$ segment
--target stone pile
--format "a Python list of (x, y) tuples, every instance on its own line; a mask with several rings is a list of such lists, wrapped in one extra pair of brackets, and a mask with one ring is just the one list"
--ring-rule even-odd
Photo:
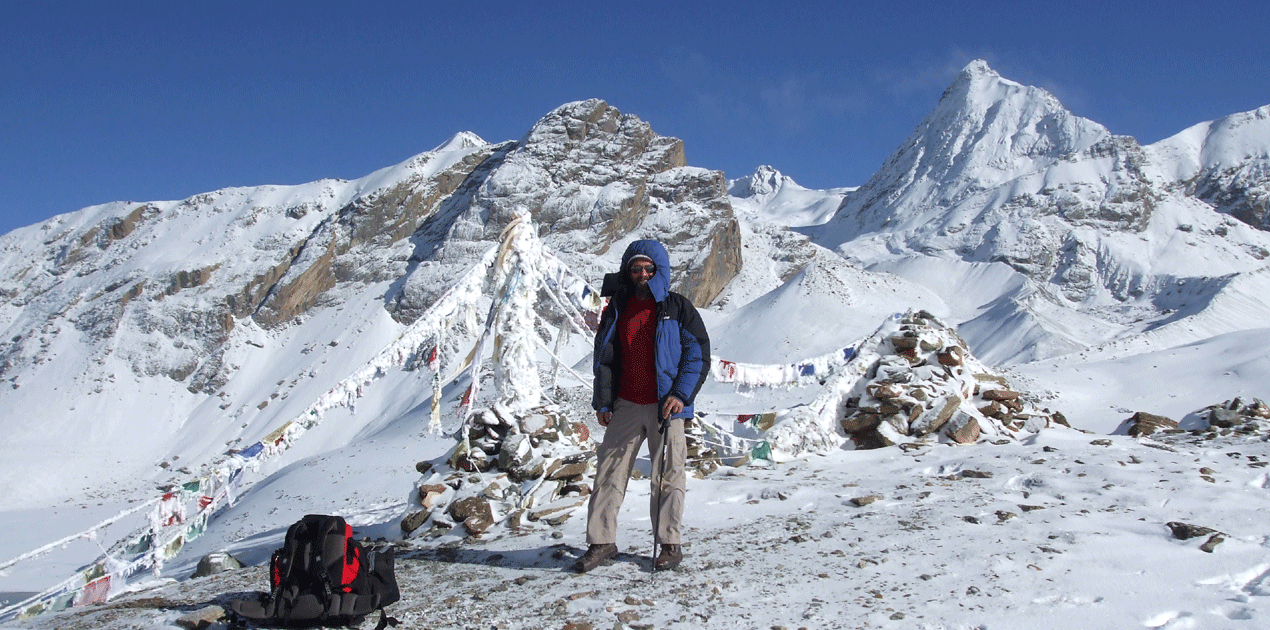
[(1210, 405), (1187, 416), (1186, 428), (1181, 427), (1183, 423), (1167, 417), (1143, 412), (1136, 412), (1121, 425), (1127, 434), (1136, 437), (1147, 436), (1155, 433), (1164, 434), (1188, 433), (1212, 438), (1236, 435), (1251, 436), (1261, 436), (1265, 439), (1270, 439), (1270, 405), (1255, 397), (1250, 403), (1240, 397), (1218, 404)]
[(405, 535), (435, 537), (453, 533), (479, 536), (498, 524), (514, 530), (529, 527), (539, 521), (551, 526), (562, 523), (586, 502), (591, 490), (585, 478), (594, 471), (594, 457), (589, 428), (581, 422), (570, 422), (556, 406), (543, 406), (518, 415), (497, 407), (473, 413), (472, 420), (462, 429), (459, 442), (446, 457), (416, 465), (422, 476), (416, 491), (419, 509), (400, 522)]
[(1214, 405), (1204, 409), (1200, 413), (1207, 412), (1207, 418), (1210, 430), (1230, 432), (1243, 432), (1250, 433), (1255, 432), (1266, 433), (1270, 428), (1270, 406), (1260, 399), (1254, 399), (1250, 404), (1239, 397), (1218, 405)]
[(873, 449), (913, 441), (938, 440), (962, 444), (973, 443), (986, 436), (1013, 438), (1056, 424), (1068, 425), (1061, 413), (1040, 409), (1024, 394), (1010, 388), (1008, 381), (977, 361), (954, 330), (924, 310), (903, 317), (897, 330), (877, 341), (874, 351), (879, 357), (852, 388), (839, 424), (858, 448)]
[(685, 437), (687, 457), (687, 472), (697, 478), (702, 479), (719, 469), (722, 464), (718, 451), (706, 442), (706, 432), (699, 423), (688, 418), (685, 422)]

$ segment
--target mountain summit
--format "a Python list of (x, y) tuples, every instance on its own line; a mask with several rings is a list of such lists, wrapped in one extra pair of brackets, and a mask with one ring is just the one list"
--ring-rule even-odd
[[(597, 286), (630, 239), (662, 239), (677, 262), (673, 286), (705, 306), (721, 292), (740, 264), (738, 229), (720, 172), (685, 166), (682, 141), (656, 134), (648, 123), (595, 99), (563, 105), (540, 119), (521, 140), (490, 144), (472, 133), (459, 133), (437, 148), (356, 180), (324, 180), (302, 185), (223, 189), (178, 201), (120, 202), (88, 208), (0, 236), (0, 380), (0, 407), (10, 410), (0, 420), (11, 450), (43, 453), (39, 461), (0, 472), (0, 495), (7, 503), (45, 503), (51, 498), (24, 482), (36, 468), (57, 487), (77, 495), (95, 485), (147, 486), (171, 477), (176, 468), (194, 468), (238, 445), (258, 440), (338, 383), (414, 321), (491, 247), (511, 220), (527, 212), (545, 242)], [(464, 318), (445, 341), (455, 348), (478, 335)], [(52, 443), (32, 426), (52, 428), (62, 437)]]
[[(1179, 319), (1176, 301), (1164, 298), (1198, 277), (1219, 277), (1260, 269), (1270, 254), (1270, 235), (1262, 229), (1269, 171), (1265, 156), (1270, 143), (1261, 109), (1198, 127), (1148, 148), (1130, 137), (1113, 135), (1099, 124), (1071, 114), (1049, 92), (1003, 79), (983, 61), (974, 61), (959, 73), (934, 109), (866, 185), (845, 198), (829, 223), (804, 230), (814, 241), (873, 268), (901, 273), (908, 262), (931, 256), (965, 262), (965, 278), (984, 276), (973, 268), (1004, 264), (1012, 273), (997, 276), (997, 296), (1013, 296), (996, 304), (989, 319), (1013, 321), (1010, 348), (994, 348), (1002, 338), (998, 324), (963, 323), (963, 330), (989, 361), (1027, 361), (1109, 341), (1121, 334), (1164, 325)], [(954, 302), (960, 289), (949, 281), (957, 274), (927, 285)], [(1082, 324), (1056, 323), (1048, 313), (1055, 308), (1075, 314)], [(1238, 125), (1241, 132), (1222, 132)]]
[[(1102, 125), (1070, 114), (1055, 97), (1040, 88), (1024, 86), (1001, 77), (980, 59), (966, 66), (945, 91), (938, 104), (867, 184), (843, 203), (834, 222), (844, 226), (843, 236), (872, 230), (904, 231), (927, 223), (933, 209), (963, 206), (965, 197), (988, 194), (1000, 198), (1002, 185), (1041, 172), (1102, 142), (1115, 141)], [(956, 227), (956, 219), (949, 218), (942, 227)]]

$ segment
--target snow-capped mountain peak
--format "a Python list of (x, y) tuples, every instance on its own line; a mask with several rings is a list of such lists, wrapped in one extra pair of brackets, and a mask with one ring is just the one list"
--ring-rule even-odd
[(837, 188), (825, 190), (812, 190), (799, 185), (790, 177), (783, 174), (772, 166), (761, 165), (748, 177), (728, 180), (727, 186), (734, 207), (738, 213), (749, 213), (763, 222), (792, 227), (818, 225), (827, 221), (847, 194), (856, 188)]
[(447, 151), (477, 148), (487, 145), (488, 143), (476, 134), (468, 131), (464, 131), (456, 134), (440, 145), (432, 150), (432, 152), (443, 152)]
[(728, 190), (730, 195), (734, 197), (751, 198), (769, 196), (777, 192), (788, 182), (794, 181), (783, 175), (776, 169), (767, 165), (760, 165), (749, 177), (728, 180)]
[[(1022, 85), (1003, 78), (981, 60), (975, 60), (960, 72), (932, 111), (918, 126), (905, 143), (865, 187), (877, 195), (898, 185), (919, 184), (923, 181), (947, 183), (958, 189), (989, 187), (1049, 165), (1066, 156), (1085, 150), (1111, 135), (1104, 126), (1069, 113), (1055, 97), (1043, 89)], [(922, 195), (921, 202), (936, 201), (939, 195)]]
[[(1270, 183), (1264, 155), (1269, 145), (1262, 109), (1193, 127), (1156, 147), (1144, 148), (1131, 137), (1112, 135), (1104, 126), (1068, 112), (1051, 93), (1002, 78), (982, 61), (974, 61), (958, 74), (934, 109), (866, 185), (846, 198), (828, 224), (806, 230), (814, 241), (881, 270), (901, 270), (910, 257), (935, 256), (977, 265), (1005, 265), (1036, 288), (1025, 301), (1016, 293), (1019, 280), (1002, 280), (1001, 293), (1015, 296), (1009, 308), (1017, 313), (1015, 332), (1031, 328), (1034, 342), (1000, 355), (985, 347), (1002, 338), (994, 333), (976, 337), (976, 324), (962, 324), (983, 355), (998, 361), (1022, 361), (1105, 341), (1131, 331), (1119, 325), (1103, 326), (1109, 312), (1123, 322), (1153, 320), (1169, 311), (1156, 296), (1173, 291), (1188, 276), (1214, 277), (1259, 269), (1270, 252), (1270, 235), (1265, 232)], [(1097, 315), (1082, 325), (1048, 323), (1041, 313), (1055, 307)], [(954, 301), (959, 290), (939, 278), (929, 287)]]

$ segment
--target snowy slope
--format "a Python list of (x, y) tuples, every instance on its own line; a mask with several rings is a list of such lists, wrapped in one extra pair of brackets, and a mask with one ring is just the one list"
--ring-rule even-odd
[[(535, 527), (518, 535), (469, 540), (460, 546), (440, 549), (407, 544), (397, 550), (402, 600), (388, 609), (405, 627), (470, 628), (639, 627), (826, 628), (1023, 629), (1027, 628), (1078, 629), (1107, 627), (1190, 628), (1260, 628), (1270, 614), (1270, 557), (1265, 550), (1266, 463), (1270, 458), (1263, 436), (1232, 436), (1215, 440), (1109, 438), (1051, 429), (1018, 444), (839, 452), (771, 468), (726, 469), (706, 479), (689, 479), (685, 563), (677, 572), (650, 574), (646, 483), (632, 483), (620, 520), (618, 557), (584, 577), (566, 571), (584, 546), (584, 519), (575, 517), (559, 528)], [(173, 583), (157, 582), (110, 605), (76, 609), (10, 624), (14, 627), (168, 628), (181, 616), (261, 590), (267, 579), (262, 563), (280, 542), (283, 530), (274, 526), (242, 539), (231, 550), (253, 568)], [(295, 474), (269, 487), (268, 500), (253, 503), (253, 514), (272, 509), (299, 514), (295, 506), (310, 496)], [(353, 488), (374, 492), (375, 486), (354, 467), (341, 469), (321, 460), (310, 477), (333, 474)], [(1180, 541), (1166, 525), (1174, 522), (1216, 529), (1223, 539), (1208, 554), (1200, 549), (1211, 534)], [(354, 515), (358, 535), (375, 536), (387, 529), (384, 514), (367, 512)]]
[[(375, 302), (387, 283), (368, 283), (343, 295), (350, 312), (328, 311), (284, 329), (264, 329), (249, 318), (221, 326), (233, 315), (224, 295), (290, 262), (332, 216), (352, 201), (401, 182), (429, 178), (485, 144), (473, 135), (461, 134), (437, 149), (355, 181), (329, 180), (301, 186), (222, 190), (185, 201), (97, 206), (5, 235), (0, 242), (7, 285), (23, 297), (5, 301), (3, 325), (13, 345), (6, 349), (4, 406), (22, 412), (2, 415), (0, 425), (10, 438), (3, 447), (5, 458), (24, 464), (0, 472), (0, 494), (8, 505), (24, 507), (72, 499), (87, 490), (149, 487), (175, 473), (158, 468), (160, 462), (202, 464), (234, 445), (258, 440), (283, 418), (293, 416), (395, 336), (400, 328)], [(173, 382), (206, 367), (227, 366), (235, 373), (209, 396)], [(93, 242), (112, 227), (135, 221), (130, 232), (108, 242)], [(60, 249), (67, 240), (83, 244), (79, 250)], [(197, 281), (182, 280), (203, 269)], [(28, 482), (31, 473), (48, 484)]]

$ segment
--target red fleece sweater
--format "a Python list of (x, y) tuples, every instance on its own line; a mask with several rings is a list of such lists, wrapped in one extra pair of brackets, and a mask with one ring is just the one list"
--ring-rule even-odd
[(654, 342), (656, 303), (652, 298), (632, 297), (619, 317), (617, 327), (621, 352), (621, 376), (618, 388), (618, 396), (637, 405), (658, 403), (654, 361)]

